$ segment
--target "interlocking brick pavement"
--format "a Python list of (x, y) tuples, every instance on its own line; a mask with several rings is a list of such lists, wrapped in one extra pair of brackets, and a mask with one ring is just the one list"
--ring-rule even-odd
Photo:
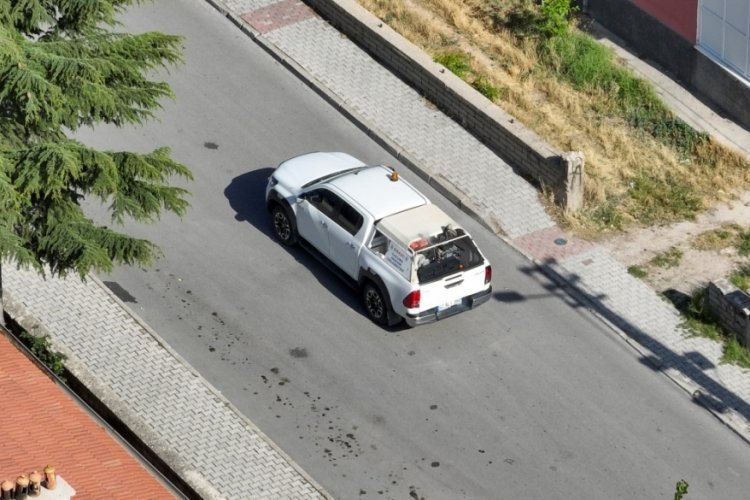
[(548, 262), (552, 260), (559, 261), (567, 257), (592, 249), (594, 245), (592, 243), (576, 238), (572, 238), (556, 226), (552, 227), (529, 233), (514, 239), (513, 244), (535, 260), (542, 262)]
[(225, 0), (221, 2), (216, 3), (222, 3), (232, 12), (236, 14), (248, 13), (277, 3), (280, 1), (278, 0)]
[(280, 28), (315, 16), (313, 10), (302, 2), (298, 0), (283, 0), (283, 1), (269, 5), (242, 15), (242, 19), (252, 26), (258, 33), (267, 33)]

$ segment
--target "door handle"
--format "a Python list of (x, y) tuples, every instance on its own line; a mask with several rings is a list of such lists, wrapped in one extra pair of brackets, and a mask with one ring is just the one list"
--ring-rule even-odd
[(353, 249), (355, 248), (355, 247), (354, 243), (350, 242), (349, 241), (348, 246)]
[(328, 225), (326, 223), (326, 221), (322, 220), (321, 220), (320, 223), (324, 226)]

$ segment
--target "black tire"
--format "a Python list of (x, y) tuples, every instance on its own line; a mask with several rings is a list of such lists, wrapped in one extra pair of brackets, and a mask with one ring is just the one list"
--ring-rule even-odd
[(272, 208), (271, 217), (274, 233), (280, 242), (285, 245), (292, 246), (297, 243), (297, 235), (293, 217), (288, 212), (283, 206), (277, 204)]
[(371, 282), (367, 282), (362, 289), (362, 298), (366, 313), (371, 320), (377, 324), (382, 326), (388, 324), (388, 306), (385, 295), (383, 294), (378, 286)]

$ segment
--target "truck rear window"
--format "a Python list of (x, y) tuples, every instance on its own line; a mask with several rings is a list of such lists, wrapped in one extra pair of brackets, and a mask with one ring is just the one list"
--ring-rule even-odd
[(483, 263), (483, 258), (469, 236), (463, 236), (448, 241), (430, 246), (418, 251), (415, 257), (415, 264), (417, 268), (417, 275), (419, 282), (423, 284), (438, 280), (446, 276), (475, 267)]

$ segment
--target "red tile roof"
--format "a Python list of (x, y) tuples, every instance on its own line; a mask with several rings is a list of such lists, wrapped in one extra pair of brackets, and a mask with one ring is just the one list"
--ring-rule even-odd
[(3, 404), (0, 413), (0, 444), (4, 450), (0, 457), (0, 481), (7, 479), (14, 483), (20, 474), (28, 474), (33, 470), (41, 471), (48, 464), (53, 465), (57, 472), (76, 492), (75, 499), (130, 499), (135, 498), (154, 499), (175, 498), (174, 494), (97, 420), (7, 338), (0, 328), (0, 395)]

